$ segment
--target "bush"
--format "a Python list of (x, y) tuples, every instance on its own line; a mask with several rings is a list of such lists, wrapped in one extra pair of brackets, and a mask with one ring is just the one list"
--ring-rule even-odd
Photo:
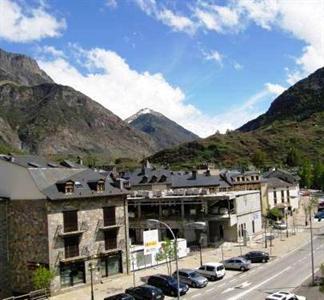
[(33, 275), (33, 284), (35, 289), (49, 289), (51, 282), (53, 279), (55, 275), (54, 272), (42, 266), (39, 266), (35, 271)]
[(268, 210), (267, 214), (267, 218), (271, 220), (276, 221), (276, 220), (281, 219), (283, 218), (283, 214), (282, 214), (281, 210), (275, 207), (276, 208), (273, 208), (269, 210)]

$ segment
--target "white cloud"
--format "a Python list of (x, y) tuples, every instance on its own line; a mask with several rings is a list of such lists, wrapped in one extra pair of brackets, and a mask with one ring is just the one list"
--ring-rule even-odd
[(54, 57), (65, 57), (65, 55), (63, 51), (59, 50), (52, 46), (45, 46), (40, 48), (39, 47), (38, 52), (39, 52), (43, 54), (48, 54), (53, 56)]
[(222, 65), (223, 58), (223, 54), (222, 56), (217, 50), (213, 50), (209, 52), (203, 52), (204, 58), (207, 60), (211, 60), (216, 62), (221, 65)]
[(235, 62), (233, 64), (234, 69), (238, 71), (243, 69), (243, 65), (239, 64), (241, 63)]
[(56, 37), (61, 34), (62, 30), (66, 28), (66, 24), (64, 19), (59, 20), (45, 11), (45, 8), (41, 6), (37, 8), (24, 8), (14, 1), (4, 0), (0, 0), (0, 9), (1, 13), (0, 24), (0, 39), (2, 39), (13, 42), (29, 42), (38, 40), (49, 37)]
[(196, 27), (193, 21), (189, 18), (166, 8), (160, 7), (155, 0), (135, 0), (135, 2), (146, 14), (155, 18), (160, 21), (164, 24), (172, 28), (172, 30), (185, 32), (191, 34), (195, 33)]
[(117, 8), (118, 5), (117, 0), (106, 0), (106, 5), (111, 8)]
[(286, 89), (286, 88), (278, 84), (268, 83), (266, 83), (265, 86), (268, 91), (276, 96), (278, 96), (283, 93)]
[(72, 54), (86, 71), (81, 73), (76, 66), (72, 65), (66, 57), (54, 57), (46, 59), (42, 58), (38, 61), (41, 67), (58, 83), (71, 86), (89, 96), (119, 116), (124, 119), (135, 113), (146, 106), (160, 112), (190, 130), (203, 137), (213, 134), (218, 130), (223, 133), (228, 129), (235, 129), (260, 113), (258, 105), (263, 101), (271, 96), (273, 92), (266, 88), (249, 99), (242, 106), (230, 108), (227, 112), (212, 116), (203, 113), (196, 107), (186, 101), (185, 93), (178, 87), (173, 86), (159, 73), (152, 74), (148, 72), (141, 73), (131, 68), (124, 59), (115, 52), (99, 48), (86, 50), (73, 45), (69, 48)]

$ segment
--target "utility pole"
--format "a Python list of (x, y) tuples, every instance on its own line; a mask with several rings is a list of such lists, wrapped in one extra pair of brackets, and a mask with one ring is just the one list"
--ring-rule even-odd
[(316, 284), (315, 283), (315, 278), (314, 263), (314, 259), (313, 242), (313, 237), (312, 220), (312, 211), (310, 206), (309, 213), (309, 217), (310, 229), (311, 245), (311, 259), (312, 275), (312, 285)]
[(286, 210), (285, 214), (286, 224), (286, 236), (288, 239), (289, 234), (288, 236), (288, 214)]
[(264, 221), (265, 235), (265, 239), (264, 237), (265, 241), (265, 248), (267, 248), (267, 221), (266, 217), (264, 217)]

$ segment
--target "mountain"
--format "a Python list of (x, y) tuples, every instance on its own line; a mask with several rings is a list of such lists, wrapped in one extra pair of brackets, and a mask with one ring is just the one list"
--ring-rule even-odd
[(19, 149), (29, 153), (45, 155), (86, 155), (93, 154), (106, 160), (121, 157), (126, 157), (138, 159), (153, 153), (157, 148), (153, 140), (147, 135), (133, 128), (111, 112), (90, 98), (70, 87), (57, 84), (39, 68), (35, 60), (25, 56), (9, 53), (1, 50), (0, 66), (1, 70), (0, 91), (0, 143), (3, 147)]
[(143, 132), (151, 136), (160, 149), (169, 148), (180, 144), (186, 142), (192, 141), (198, 139), (199, 137), (191, 132), (187, 130), (175, 122), (169, 119), (162, 114), (150, 109), (145, 108), (125, 120), (128, 123), (134, 128)]
[(245, 166), (252, 163), (261, 166), (291, 164), (291, 156), (309, 159), (313, 161), (324, 159), (324, 68), (321, 68), (311, 75), (295, 84), (274, 100), (266, 113), (247, 123), (237, 130), (222, 134), (216, 134), (202, 140), (183, 144), (177, 147), (159, 152), (153, 155), (150, 160), (156, 163), (167, 163), (182, 167), (192, 167), (207, 162), (211, 162), (219, 166)]
[(52, 79), (42, 70), (39, 67), (36, 61), (24, 55), (11, 53), (5, 51), (0, 48), (0, 82), (14, 82), (20, 85), (28, 85), (28, 86), (41, 84), (44, 83), (54, 83)]

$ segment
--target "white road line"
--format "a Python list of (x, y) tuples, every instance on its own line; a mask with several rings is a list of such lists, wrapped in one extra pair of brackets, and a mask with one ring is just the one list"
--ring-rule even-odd
[(240, 299), (247, 294), (263, 285), (264, 284), (270, 281), (279, 276), (283, 273), (290, 269), (291, 269), (291, 265), (280, 272), (265, 280), (256, 285), (245, 291), (237, 295), (230, 298), (228, 299), (231, 300), (236, 300)]
[(192, 296), (190, 297), (192, 298), (201, 297), (203, 295), (200, 293)]

